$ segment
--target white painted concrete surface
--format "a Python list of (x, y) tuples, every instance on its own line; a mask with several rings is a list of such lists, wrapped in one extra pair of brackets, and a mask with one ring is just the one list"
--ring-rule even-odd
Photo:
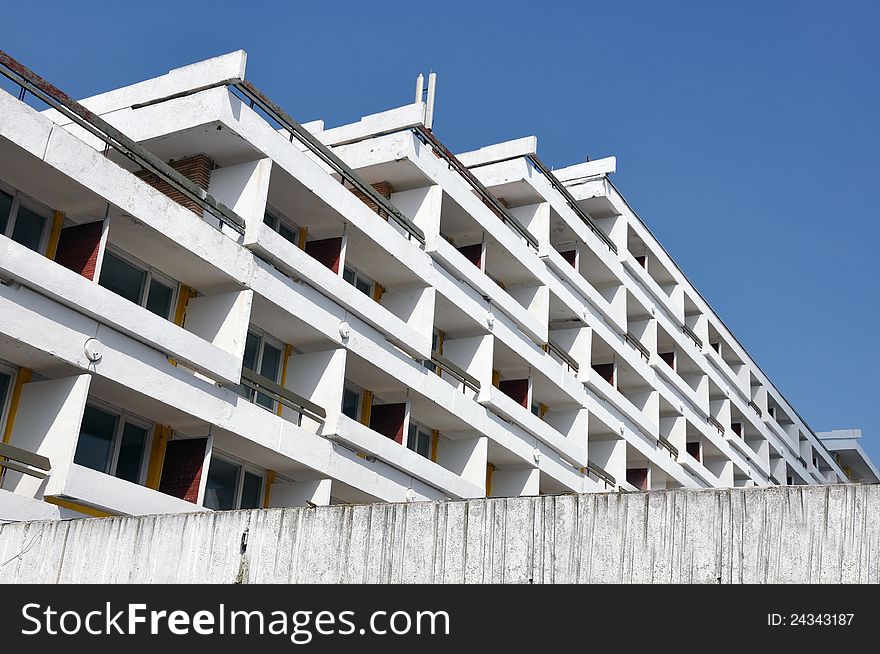
[[(871, 518), (880, 512), (880, 485), (841, 485), (792, 488), (713, 490), (469, 500), (460, 502), (344, 506), (7, 524), (0, 526), (0, 560), (10, 562), (0, 569), (0, 581), (7, 583), (192, 583), (233, 583), (242, 571), (247, 583), (753, 583), (880, 583), (880, 521)], [(247, 530), (247, 550), (241, 553), (241, 536)]]

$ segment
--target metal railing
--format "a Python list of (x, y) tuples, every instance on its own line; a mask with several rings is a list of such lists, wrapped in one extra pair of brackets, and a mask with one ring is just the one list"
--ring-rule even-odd
[(562, 360), (563, 363), (572, 371), (576, 373), (579, 371), (579, 363), (559, 346), (551, 341), (548, 340), (545, 346), (546, 351), (555, 355)]
[(436, 366), (475, 392), (479, 392), (481, 385), (478, 379), (477, 379), (455, 364), (437, 352), (433, 352), (431, 358), (431, 362)]
[(527, 157), (530, 162), (534, 166), (547, 178), (553, 188), (562, 195), (568, 205), (575, 213), (587, 226), (614, 254), (618, 254), (618, 249), (616, 245), (595, 223), (591, 216), (582, 208), (564, 185), (543, 163), (536, 155), (532, 154)]
[(538, 250), (538, 242), (528, 231), (490, 191), (479, 181), (471, 170), (463, 164), (434, 136), (432, 132), (423, 126), (411, 127), (413, 132), (425, 145), (429, 147), (463, 178), (467, 181), (484, 203), (488, 205), (494, 212), (534, 249)]
[(650, 353), (648, 349), (634, 336), (627, 332), (624, 336), (627, 343), (640, 353), (642, 357), (646, 362), (650, 362)]
[(750, 400), (748, 402), (748, 406), (753, 409), (758, 416), (760, 419), (763, 415), (761, 410), (754, 401)]
[(346, 164), (328, 147), (319, 140), (251, 83), (244, 80), (235, 80), (228, 85), (243, 95), (252, 108), (257, 107), (289, 133), (291, 142), (295, 138), (313, 154), (340, 176), (341, 180), (349, 183), (374, 203), (407, 233), (411, 237), (416, 239), (421, 244), (425, 244), (425, 236), (423, 231), (405, 216), (384, 196), (377, 191)]
[(665, 437), (658, 435), (657, 443), (671, 454), (673, 458), (677, 458), (679, 453), (677, 448), (669, 441)]
[[(45, 479), (51, 469), (50, 461), (47, 457), (4, 443), (0, 443), (0, 469), (6, 469), (14, 471), (40, 479)], [(0, 470), (0, 474), (4, 471)]]
[(682, 329), (683, 333), (691, 339), (700, 350), (704, 346), (702, 341), (695, 333), (691, 328), (686, 325), (682, 325)]
[(586, 468), (588, 474), (593, 474), (593, 475), (612, 487), (616, 486), (616, 479), (601, 467), (593, 463), (588, 461)]
[(19, 98), (22, 102), (28, 92), (103, 142), (107, 149), (113, 149), (170, 185), (172, 189), (180, 193), (239, 234), (244, 234), (245, 222), (240, 216), (176, 170), (92, 112), (13, 58), (0, 50), (0, 73), (22, 88)]
[[(318, 405), (279, 385), (273, 381), (244, 367), (241, 374), (241, 382), (244, 386), (269, 397), (273, 400), (298, 412), (300, 418), (304, 415), (323, 423), (326, 418), (326, 411)], [(299, 418), (296, 424), (300, 424)]]
[(524, 158), (536, 168), (550, 183), (552, 188), (561, 194), (566, 203), (585, 224), (613, 253), (618, 254), (618, 249), (615, 243), (595, 223), (591, 215), (578, 204), (567, 188), (535, 154), (525, 154), (479, 163), (470, 168), (475, 168), (500, 163), (517, 159)]
[(725, 432), (725, 428), (717, 419), (710, 415), (707, 418), (707, 422), (716, 428), (719, 432), (722, 436)]

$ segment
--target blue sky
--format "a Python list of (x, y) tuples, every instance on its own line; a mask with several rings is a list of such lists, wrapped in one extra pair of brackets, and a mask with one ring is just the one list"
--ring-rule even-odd
[(880, 352), (877, 343), (880, 224), (874, 195), (880, 186), (880, 87), (877, 83), (879, 3), (873, 2), (455, 2), (214, 2), (167, 3), (154, 0), (149, 3), (17, 3), (5, 11), (1, 47), (73, 96), (84, 96), (160, 74), (172, 68), (242, 47), (249, 52), (248, 78), (302, 122), (322, 117), (330, 126), (411, 101), (416, 74), (433, 68), (439, 75), (435, 133), (455, 152), (530, 134), (538, 135), (540, 158), (556, 167), (613, 154), (619, 158), (615, 183), (746, 348), (815, 430), (861, 426), (866, 448), (880, 462), (880, 422), (876, 409)]

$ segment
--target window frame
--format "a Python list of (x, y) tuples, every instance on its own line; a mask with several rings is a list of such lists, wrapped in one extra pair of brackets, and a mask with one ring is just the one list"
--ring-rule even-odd
[(124, 428), (127, 423), (138, 427), (146, 429), (147, 433), (144, 444), (144, 453), (138, 473), (137, 481), (128, 483), (135, 483), (140, 486), (144, 486), (149, 465), (156, 423), (129, 411), (121, 409), (105, 401), (95, 398), (87, 398), (85, 406), (91, 406), (96, 409), (115, 416), (117, 420), (114, 431), (110, 454), (107, 466), (103, 473), (123, 481), (129, 481), (116, 477), (116, 471)]
[[(376, 281), (364, 274), (356, 267), (347, 264), (343, 266), (343, 279), (361, 293), (363, 292), (357, 285), (358, 280), (369, 284), (369, 292), (364, 294), (371, 299), (374, 299), (376, 286)], [(345, 278), (346, 273), (350, 271), (354, 275), (353, 282), (348, 282)]]
[(10, 381), (4, 397), (0, 398), (0, 435), (4, 434), (5, 432), (11, 406), (13, 392), (20, 372), (21, 368), (13, 365), (3, 360), (0, 360), (0, 373), (10, 376)]
[[(285, 363), (285, 349), (286, 345), (281, 340), (276, 338), (261, 328), (251, 325), (248, 328), (246, 338), (248, 334), (253, 334), (260, 339), (257, 351), (254, 373), (263, 376), (261, 371), (265, 346), (267, 342), (272, 346), (277, 348), (281, 354), (278, 371), (275, 379), (270, 380), (280, 385)], [(244, 387), (247, 392), (246, 398), (252, 403), (268, 411), (275, 413), (278, 407), (278, 401), (271, 398), (272, 404), (272, 408), (266, 407), (258, 403), (256, 399), (259, 392), (248, 387)]]
[[(264, 211), (263, 223), (278, 235), (287, 240), (280, 232), (280, 227), (283, 225), (292, 231), (295, 237), (293, 241), (287, 241), (298, 247), (302, 233), (302, 228), (297, 224), (288, 218), (284, 213), (267, 203), (266, 207)], [(265, 220), (267, 215), (276, 221), (276, 226), (269, 225)]]
[[(433, 431), (421, 423), (417, 421), (410, 419), (407, 431), (407, 437), (405, 446), (413, 452), (431, 461), (431, 453), (433, 441)], [(421, 454), (418, 450), (418, 438), (420, 433), (427, 436), (428, 442), (428, 452), (427, 456)], [(415, 429), (415, 442), (413, 443), (413, 447), (410, 447), (410, 442), (411, 430)]]
[[(243, 459), (229, 454), (223, 451), (212, 448), (210, 459), (208, 465), (208, 470), (206, 474), (210, 474), (210, 464), (215, 457), (228, 464), (235, 465), (238, 469), (232, 509), (211, 509), (216, 511), (229, 510), (241, 510), (241, 504), (245, 475), (245, 473), (249, 473), (259, 477), (261, 481), (260, 490), (260, 504), (257, 508), (263, 508), (263, 502), (265, 498), (267, 475), (268, 470), (257, 467)], [(204, 506), (204, 497), (202, 500), (202, 506)]]
[[(117, 246), (107, 243), (104, 255), (110, 254), (146, 274), (137, 305), (149, 311), (146, 306), (149, 296), (150, 287), (154, 278), (160, 283), (171, 288), (172, 292), (168, 316), (163, 319), (173, 322), (175, 309), (177, 304), (180, 287), (180, 283), (172, 278), (130, 254), (122, 250)], [(100, 274), (96, 283), (100, 284)]]
[(44, 219), (39, 243), (36, 252), (41, 255), (45, 255), (51, 229), (51, 223), (55, 214), (54, 210), (29, 195), (10, 185), (0, 180), (0, 190), (13, 198), (7, 218), (7, 223), (4, 231), (1, 235), (11, 239), (18, 216), (19, 208), (23, 207)]
[[(358, 399), (357, 402), (356, 417), (346, 416), (355, 421), (360, 422), (363, 411), (364, 389), (348, 380), (344, 380), (343, 386), (343, 390), (340, 408), (340, 413), (342, 413), (346, 390), (350, 391), (355, 393)], [(343, 413), (342, 415), (347, 415)]]

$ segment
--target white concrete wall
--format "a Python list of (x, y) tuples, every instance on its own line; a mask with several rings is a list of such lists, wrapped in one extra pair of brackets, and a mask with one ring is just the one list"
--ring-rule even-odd
[[(475, 500), (465, 502), (321, 507), (30, 523), (0, 524), (0, 559), (11, 562), (0, 570), (0, 582), (9, 583), (168, 583), (233, 583), (243, 571), (246, 583), (754, 583), (880, 583), (880, 558), (873, 555), (880, 537), (880, 521), (870, 519), (880, 512), (880, 485), (842, 485), (819, 487), (686, 491)], [(241, 534), (248, 529), (248, 547), (242, 555)]]
[(253, 299), (253, 290), (240, 290), (200, 296), (190, 299), (187, 305), (184, 326), (186, 330), (198, 335), (220, 349), (232, 355), (239, 363), (239, 372), (245, 346)]
[(329, 505), (331, 497), (332, 479), (320, 479), (318, 480), (279, 482), (272, 484), (270, 490), (270, 504), (271, 508), (305, 506), (309, 503), (319, 506)]
[(68, 473), (73, 461), (92, 376), (84, 374), (47, 381), (31, 382), (23, 385), (17, 414), (10, 442), (13, 446), (47, 457), (50, 462), (51, 469), (47, 478), (43, 480), (9, 470), (4, 475), (3, 488), (17, 494), (39, 499), (46, 495), (64, 494)]

